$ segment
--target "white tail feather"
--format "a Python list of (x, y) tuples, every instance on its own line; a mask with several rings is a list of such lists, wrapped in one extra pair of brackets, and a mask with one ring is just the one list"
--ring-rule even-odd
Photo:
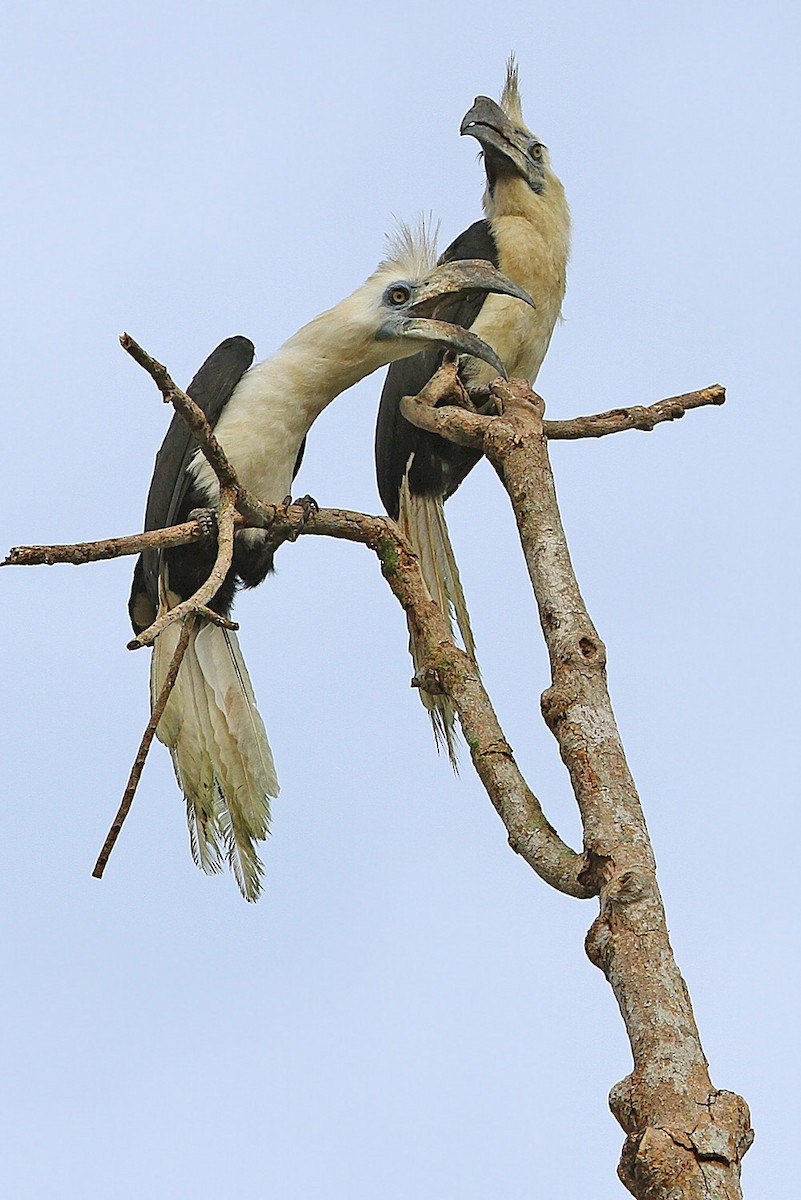
[[(407, 473), (400, 488), (399, 524), (411, 543), (420, 560), (422, 575), (432, 597), (453, 626), (454, 616), (466, 651), (475, 661), (476, 651), (468, 611), (453, 550), (445, 521), (443, 501), (440, 496), (414, 495), (410, 492)], [(446, 747), (453, 768), (458, 770), (455, 716), (454, 706), (448, 697), (429, 693), (420, 688), (420, 697), (430, 716), (437, 745)], [(416, 672), (421, 669), (422, 655), (410, 625), (410, 649)]]
[(192, 853), (195, 863), (208, 873), (219, 871), (222, 863), (220, 818), (222, 806), (215, 774), (214, 761), (204, 732), (210, 725), (207, 690), (202, 671), (196, 658), (192, 638), (180, 668), (185, 677), (178, 680), (185, 708), (180, 740), (171, 747), (171, 754), (178, 781), (185, 798)]
[(265, 839), (269, 831), (269, 806), (266, 798), (278, 794), (278, 782), (265, 728), (255, 705), (255, 697), (235, 634), (210, 624), (200, 630), (195, 641), (196, 654), (211, 694), (209, 700), (211, 718), (210, 728), (218, 752), (214, 763), (224, 801), (223, 826), (229, 861), (241, 890), (249, 898), (255, 898), (260, 888), (261, 865), (255, 851), (255, 842)]
[[(172, 692), (156, 734), (170, 750), (178, 781), (186, 800), (192, 852), (196, 863), (209, 873), (220, 869), (223, 847), (242, 894), (250, 901), (258, 898), (262, 869), (254, 844), (267, 836), (269, 825), (269, 798), (278, 795), (278, 783), (264, 725), (256, 708), (253, 690), (235, 634), (208, 622), (191, 637)], [(151, 696), (158, 695), (180, 634), (177, 621), (162, 632), (155, 643), (151, 674)]]

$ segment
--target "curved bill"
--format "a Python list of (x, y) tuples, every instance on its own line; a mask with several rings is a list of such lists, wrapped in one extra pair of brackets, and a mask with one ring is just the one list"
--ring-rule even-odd
[(541, 191), (543, 170), (541, 162), (532, 160), (526, 151), (532, 135), (518, 127), (496, 102), (487, 97), (478, 96), (460, 124), (460, 134), (472, 136), (478, 140), (490, 164), (496, 171), (504, 168), (523, 177), (535, 191)]
[(406, 312), (422, 317), (434, 316), (440, 302), (444, 299), (452, 300), (466, 297), (472, 293), (493, 293), (516, 298), (533, 307), (537, 307), (527, 291), (505, 276), (488, 261), (481, 259), (464, 259), (441, 263), (415, 290), (414, 302), (407, 308)]
[(492, 348), (476, 335), (458, 325), (429, 318), (399, 315), (390, 328), (385, 326), (379, 336), (383, 338), (408, 339), (426, 344), (439, 343), (444, 344), (456, 351), (481, 359), (493, 367), (504, 379), (508, 378), (504, 364)]

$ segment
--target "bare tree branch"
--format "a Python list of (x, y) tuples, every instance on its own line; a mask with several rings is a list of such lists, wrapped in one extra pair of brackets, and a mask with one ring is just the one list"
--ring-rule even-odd
[[(585, 879), (587, 860), (565, 844), (547, 820), (538, 801), (520, 773), (473, 663), (452, 641), (449, 626), (425, 588), (415, 554), (393, 520), (342, 510), (318, 510), (310, 514), (302, 505), (262, 505), (242, 489), (200, 408), (172, 382), (167, 370), (126, 334), (120, 343), (150, 374), (162, 393), (188, 423), (221, 484), (218, 524), (218, 555), (211, 576), (193, 597), (167, 612), (129, 644), (130, 649), (150, 644), (168, 624), (187, 615), (210, 616), (207, 605), (216, 593), (230, 565), (234, 525), (244, 524), (269, 529), (276, 544), (310, 533), (364, 543), (376, 552), (391, 589), (425, 634), (426, 661), (423, 665), (423, 686), (446, 688), (456, 701), (462, 725), (476, 769), (506, 827), (510, 843), (548, 884), (567, 894), (584, 899), (598, 892), (594, 880)], [(17, 565), (63, 561), (82, 563), (116, 555), (138, 553), (145, 546), (152, 549), (184, 544), (200, 536), (201, 523), (194, 521), (170, 529), (104, 543), (89, 543), (68, 547), (17, 547), (8, 560)], [(130, 805), (158, 722), (151, 717), (119, 813), (97, 865), (101, 873)], [(448, 396), (465, 396), (453, 369), (446, 385)], [(162, 711), (178, 674), (179, 657), (164, 686)], [(433, 403), (447, 395), (444, 389), (436, 397), (424, 396), (424, 402)]]
[(707, 388), (663, 400), (647, 407), (641, 406), (614, 409), (607, 412), (565, 420), (548, 420), (543, 422), (544, 435), (550, 440), (595, 438), (632, 429), (651, 431), (657, 424), (682, 418), (687, 411), (710, 405), (718, 406), (725, 403), (726, 396), (725, 389), (720, 385), (713, 385)]
[[(634, 1071), (611, 1091), (610, 1106), (627, 1135), (619, 1173), (628, 1190), (644, 1200), (664, 1200), (671, 1195), (687, 1200), (733, 1200), (740, 1197), (740, 1160), (753, 1140), (748, 1109), (741, 1097), (713, 1088), (688, 994), (671, 950), (651, 845), (637, 793), (624, 756), (606, 684), (606, 651), (588, 614), (572, 568), (557, 503), (542, 417), (544, 404), (521, 380), (491, 385), (504, 415), (487, 419), (404, 400), (404, 413), (416, 424), (454, 439), (472, 438), (483, 421), (482, 449), (495, 467), (512, 502), (550, 656), (552, 681), (542, 698), (543, 715), (558, 742), (581, 812), (591, 876), (600, 888), (600, 913), (587, 935), (586, 949), (591, 961), (605, 973), (617, 999), (634, 1055)], [(462, 423), (461, 438), (452, 436)]]
[[(634, 1071), (611, 1091), (610, 1106), (627, 1135), (619, 1171), (626, 1188), (642, 1200), (740, 1200), (740, 1163), (753, 1138), (747, 1105), (738, 1095), (713, 1088), (688, 994), (672, 953), (645, 820), (622, 748), (606, 685), (606, 652), (582, 600), (561, 526), (546, 440), (601, 436), (631, 428), (650, 429), (691, 409), (725, 402), (725, 392), (717, 386), (643, 407), (620, 409), (570, 421), (544, 422), (544, 403), (521, 381), (493, 384), (488, 392), (499, 416), (478, 413), (458, 380), (455, 363), (448, 362), (418, 397), (403, 399), (401, 412), (414, 424), (487, 454), (511, 498), (551, 663), (551, 684), (542, 697), (543, 716), (558, 742), (583, 819), (585, 852), (578, 855), (560, 839), (519, 771), (473, 661), (453, 643), (448, 622), (427, 591), (414, 552), (393, 520), (342, 510), (307, 511), (303, 506), (262, 505), (243, 491), (199, 408), (175, 386), (164, 368), (126, 336), (122, 344), (150, 372), (163, 394), (186, 419), (221, 482), (218, 558), (211, 576), (194, 597), (163, 617), (131, 644), (146, 645), (172, 620), (185, 617), (180, 641), (144, 736), (120, 808), (94, 872), (99, 877), (129, 808), (145, 758), (177, 674), (191, 625), (200, 617), (221, 620), (207, 608), (230, 565), (235, 524), (269, 528), (276, 544), (308, 533), (362, 542), (377, 554), (386, 580), (406, 612), (425, 653), (415, 685), (446, 693), (454, 702), (475, 768), (507, 829), (510, 843), (548, 884), (573, 897), (600, 896), (600, 912), (585, 940), (588, 957), (605, 973), (617, 999), (634, 1055)], [(68, 547), (18, 547), (7, 557), (6, 565), (91, 561), (159, 546), (179, 545), (202, 536), (197, 521), (152, 534)]]
[(189, 614), (185, 620), (176, 649), (171, 660), (162, 688), (153, 706), (150, 719), (145, 730), (118, 810), (92, 872), (93, 878), (101, 878), (125, 820), (130, 810), (133, 800), (154, 735), (173, 688), (197, 618), (194, 614)]
[[(407, 611), (415, 610), (415, 619), (425, 631), (426, 659), (423, 682), (428, 686), (446, 688), (460, 708), (460, 720), (476, 769), (507, 830), (510, 846), (522, 856), (544, 881), (563, 893), (582, 899), (597, 894), (597, 883), (586, 875), (588, 860), (565, 844), (547, 820), (539, 802), (523, 778), (472, 661), (452, 641), (448, 625), (424, 585), (416, 556), (394, 520), (347, 510), (321, 509), (309, 517), (299, 505), (277, 510), (276, 524), (282, 540), (293, 540), (298, 534), (325, 536), (364, 544), (376, 553), (393, 592)], [(204, 614), (196, 595), (189, 604), (191, 613)], [(91, 561), (91, 543), (84, 544), (82, 561)], [(133, 796), (127, 794), (126, 816)], [(177, 610), (164, 615), (176, 619)]]
[(51, 565), (62, 563), (77, 565), (128, 555), (137, 555), (146, 550), (171, 548), (204, 539), (206, 534), (200, 522), (194, 520), (171, 528), (122, 537), (68, 545), (49, 545), (12, 547), (0, 566), (18, 566)]
[(428, 593), (415, 554), (394, 521), (349, 514), (348, 524), (335, 527), (322, 510), (302, 532), (341, 536), (366, 542), (380, 558), (383, 575), (412, 622), (424, 654), (421, 684), (432, 690), (443, 690), (453, 699), (474, 766), (508, 832), (510, 846), (526, 860), (543, 880), (565, 894), (585, 899), (596, 892), (598, 884), (587, 873), (588, 859), (571, 851), (548, 822), (537, 799), (522, 776), (473, 661), (453, 641), (448, 621)]
[[(492, 398), (498, 403), (500, 393), (495, 385), (466, 394), (458, 387), (457, 364), (446, 362), (417, 397), (404, 397), (400, 409), (406, 418), (420, 428), (439, 434), (460, 445), (481, 449), (489, 417), (475, 411), (473, 400)], [(651, 431), (658, 424), (682, 418), (686, 412), (702, 407), (723, 405), (726, 399), (725, 389), (718, 384), (659, 401), (649, 406), (634, 406), (566, 420), (543, 420), (543, 429), (547, 440), (575, 440), (583, 438), (596, 438), (633, 429)], [(449, 405), (471, 409), (467, 412), (449, 412)]]
[(205, 416), (197, 404), (174, 383), (163, 364), (154, 359), (127, 332), (120, 336), (120, 344), (151, 377), (161, 392), (165, 403), (170, 403), (181, 416), (196, 438), (203, 453), (218, 479), (221, 487), (230, 489), (236, 498), (236, 509), (254, 525), (265, 527), (263, 523), (270, 523), (275, 506), (263, 505), (242, 486)]

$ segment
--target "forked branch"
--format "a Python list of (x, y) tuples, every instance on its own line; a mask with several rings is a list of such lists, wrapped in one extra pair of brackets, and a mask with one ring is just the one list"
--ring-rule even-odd
[[(165, 368), (125, 334), (120, 342), (151, 375), (162, 394), (186, 420), (220, 483), (221, 501), (217, 516), (219, 545), (216, 564), (208, 580), (193, 597), (161, 615), (153, 625), (128, 644), (133, 649), (153, 642), (160, 632), (174, 620), (190, 616), (221, 620), (207, 608), (230, 567), (234, 525), (268, 528), (276, 544), (308, 533), (365, 543), (377, 554), (390, 587), (419, 630), (427, 652), (421, 670), (424, 682), (444, 689), (453, 696), (476, 769), (507, 829), (510, 843), (548, 884), (569, 895), (586, 899), (597, 892), (597, 885), (587, 874), (587, 858), (568, 847), (549, 823), (538, 800), (524, 780), (472, 661), (453, 643), (449, 625), (425, 588), (417, 559), (394, 520), (343, 510), (321, 509), (311, 514), (301, 506), (263, 505), (244, 491), (199, 407), (174, 384)], [(151, 549), (184, 544), (203, 535), (201, 523), (195, 521), (155, 533), (67, 547), (47, 546), (14, 548), (6, 561), (9, 566), (64, 561), (79, 563), (140, 551), (144, 544)], [(130, 806), (157, 723), (151, 717), (121, 806), (98, 863), (101, 872)], [(180, 657), (164, 688), (162, 712), (176, 678)]]
[[(600, 914), (587, 934), (587, 956), (605, 973), (619, 1004), (633, 1052), (634, 1071), (611, 1091), (610, 1104), (627, 1137), (619, 1170), (622, 1181), (640, 1200), (740, 1200), (740, 1160), (753, 1140), (748, 1109), (741, 1097), (713, 1088), (687, 991), (673, 956), (656, 878), (654, 857), (639, 800), (621, 744), (607, 688), (605, 648), (589, 616), (575, 578), (560, 517), (547, 448), (552, 426), (543, 421), (544, 402), (522, 381), (499, 382), (489, 388), (501, 415), (490, 417), (405, 398), (403, 415), (420, 427), (483, 450), (500, 477), (512, 503), (550, 657), (551, 684), (542, 697), (543, 716), (557, 740), (580, 808), (590, 877), (600, 888)], [(709, 389), (646, 409), (622, 411), (558, 424), (559, 436), (597, 436), (623, 427), (645, 427), (643, 412), (654, 425), (692, 407), (722, 402), (722, 389)]]
[(161, 691), (153, 704), (151, 715), (145, 730), (118, 810), (92, 872), (94, 878), (101, 878), (130, 808), (157, 728), (173, 688), (197, 618), (194, 612), (186, 617), (178, 642), (169, 665)]
[[(418, 398), (405, 398), (401, 411), (413, 424), (485, 453), (500, 476), (514, 510), (551, 663), (551, 684), (542, 696), (543, 713), (570, 775), (584, 826), (584, 854), (577, 854), (559, 838), (520, 772), (472, 660), (453, 643), (448, 622), (426, 590), (414, 551), (391, 519), (340, 510), (263, 505), (244, 492), (198, 407), (174, 385), (165, 369), (126, 336), (122, 344), (147, 370), (189, 424), (221, 484), (219, 554), (209, 585), (166, 619), (185, 618), (181, 641), (189, 638), (189, 623), (208, 615), (207, 607), (228, 568), (234, 528), (241, 524), (269, 528), (277, 544), (304, 534), (330, 536), (363, 543), (377, 554), (386, 580), (410, 619), (424, 651), (422, 685), (447, 693), (456, 707), (474, 765), (507, 830), (510, 843), (548, 884), (573, 897), (600, 896), (600, 911), (587, 936), (587, 954), (606, 976), (617, 999), (634, 1055), (634, 1071), (611, 1091), (610, 1104), (627, 1137), (619, 1172), (627, 1188), (641, 1200), (740, 1200), (739, 1164), (752, 1139), (748, 1109), (741, 1097), (713, 1088), (689, 999), (670, 946), (651, 846), (636, 790), (625, 759), (606, 686), (605, 649), (584, 605), (573, 571), (559, 513), (547, 449), (547, 440), (603, 436), (628, 429), (651, 429), (694, 408), (724, 403), (725, 393), (717, 386), (643, 407), (619, 409), (570, 421), (543, 421), (543, 402), (521, 381), (493, 384), (489, 394), (497, 416), (481, 415), (459, 384), (454, 363), (446, 364)], [(81, 563), (160, 546), (180, 545), (203, 535), (197, 521), (157, 533), (77, 546), (16, 548), (5, 561), (9, 566), (62, 561)], [(94, 871), (99, 876), (128, 810), (145, 757), (180, 664), (181, 642), (146, 730), (123, 801)], [(133, 643), (152, 641), (164, 625), (158, 623)]]

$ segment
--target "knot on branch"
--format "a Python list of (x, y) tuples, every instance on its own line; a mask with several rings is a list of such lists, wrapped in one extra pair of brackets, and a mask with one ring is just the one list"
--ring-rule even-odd
[(750, 1109), (744, 1099), (735, 1093), (725, 1090), (711, 1092), (707, 1102), (708, 1120), (693, 1130), (692, 1141), (699, 1158), (719, 1159), (728, 1163), (739, 1163), (754, 1141), (754, 1131), (751, 1125)]
[(605, 900), (609, 905), (622, 906), (631, 904), (644, 898), (652, 892), (652, 882), (644, 872), (633, 870), (626, 870), (610, 877), (605, 887)]
[(690, 1147), (686, 1146), (677, 1131), (662, 1127), (652, 1126), (645, 1129), (641, 1134), (627, 1137), (618, 1167), (618, 1175), (629, 1191), (638, 1196), (659, 1197), (665, 1200), (691, 1200), (706, 1193), (699, 1189), (698, 1166)]
[(489, 389), (490, 398), (494, 399), (499, 416), (504, 414), (509, 409), (518, 409), (528, 410), (533, 408), (541, 419), (545, 410), (545, 401), (532, 389), (531, 385), (527, 380), (519, 378), (513, 378), (505, 381), (500, 379), (491, 382)]
[(741, 1193), (729, 1190), (721, 1178), (722, 1190), (709, 1193), (709, 1167), (715, 1164), (729, 1175), (733, 1168), (738, 1176), (742, 1157), (748, 1145), (741, 1151), (729, 1131), (717, 1129), (714, 1152), (700, 1152), (694, 1136), (676, 1127), (648, 1126), (641, 1136), (630, 1136), (626, 1139), (618, 1168), (618, 1174), (625, 1186), (636, 1195), (671, 1200), (692, 1200), (713, 1194), (733, 1198)]
[[(694, 1101), (683, 1091), (676, 1095), (673, 1121), (670, 1125), (649, 1123), (648, 1115), (652, 1110), (653, 1090), (635, 1071), (611, 1089), (609, 1096), (610, 1110), (627, 1135), (618, 1169), (621, 1180), (635, 1195), (679, 1200), (707, 1194), (702, 1164), (718, 1164), (727, 1170), (734, 1168), (738, 1174), (741, 1161), (754, 1139), (748, 1106), (740, 1096), (728, 1091), (714, 1091)], [(693, 1111), (692, 1127), (682, 1127), (681, 1120), (688, 1126), (687, 1111)]]
[(564, 721), (571, 706), (578, 701), (579, 697), (577, 685), (571, 681), (559, 679), (544, 691), (541, 696), (541, 709), (544, 720), (550, 731), (555, 734), (560, 723)]
[(629, 869), (614, 873), (612, 859), (602, 855), (592, 855), (593, 864), (590, 869), (594, 872), (591, 878), (598, 879), (602, 893), (602, 909), (585, 936), (585, 951), (590, 961), (608, 977), (611, 959), (614, 949), (614, 935), (611, 927), (614, 912), (650, 898), (654, 891), (654, 882), (645, 872)]
[(610, 1110), (620, 1126), (628, 1134), (633, 1134), (637, 1129), (642, 1127), (642, 1123), (638, 1121), (635, 1101), (636, 1095), (636, 1083), (634, 1071), (612, 1087), (608, 1097), (608, 1102)]
[(542, 615), (543, 624), (547, 630), (556, 635), (550, 641), (553, 655), (558, 663), (573, 667), (584, 668), (588, 666), (601, 670), (605, 669), (607, 658), (605, 645), (593, 629), (577, 630), (566, 629), (560, 632), (560, 619), (551, 611), (544, 607)]
[(585, 937), (585, 952), (590, 962), (607, 976), (609, 959), (613, 949), (612, 934), (607, 920), (604, 914), (599, 914), (590, 927)]

